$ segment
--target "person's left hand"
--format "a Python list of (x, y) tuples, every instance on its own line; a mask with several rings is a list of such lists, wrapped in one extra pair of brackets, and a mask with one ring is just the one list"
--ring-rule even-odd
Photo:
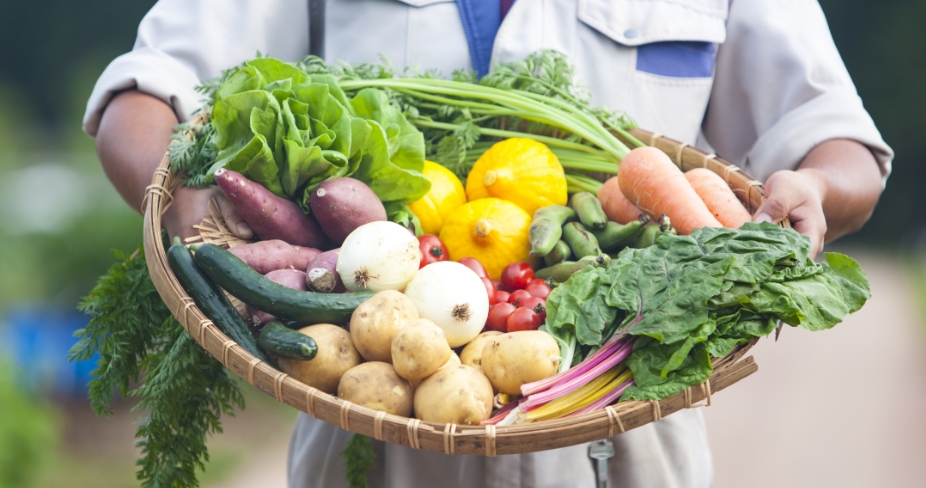
[(779, 223), (788, 215), (793, 228), (800, 233), (809, 237), (812, 245), (810, 256), (812, 258), (823, 249), (827, 226), (822, 204), (824, 183), (814, 169), (800, 169), (796, 171), (785, 170), (776, 172), (769, 177), (765, 185), (767, 199), (757, 210), (754, 216), (754, 222), (766, 222)]

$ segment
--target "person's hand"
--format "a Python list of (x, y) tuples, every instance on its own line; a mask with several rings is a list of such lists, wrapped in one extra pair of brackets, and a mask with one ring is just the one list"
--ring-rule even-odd
[(163, 225), (172, 241), (176, 235), (183, 239), (197, 235), (198, 231), (192, 226), (200, 224), (209, 213), (208, 207), (210, 202), (214, 199), (228, 229), (236, 236), (242, 239), (248, 240), (254, 237), (253, 231), (235, 210), (233, 206), (220, 190), (214, 187), (204, 189), (187, 187), (178, 187), (173, 194), (173, 202), (163, 215)]
[(766, 222), (779, 223), (788, 215), (793, 228), (800, 233), (809, 237), (812, 245), (810, 256), (812, 258), (822, 251), (827, 230), (827, 224), (823, 209), (823, 193), (824, 183), (813, 169), (801, 169), (797, 171), (784, 170), (776, 172), (769, 177), (765, 185), (767, 199), (757, 210), (754, 216), (754, 222)]

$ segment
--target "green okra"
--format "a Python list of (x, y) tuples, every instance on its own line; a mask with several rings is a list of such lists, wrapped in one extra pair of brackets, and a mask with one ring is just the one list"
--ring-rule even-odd
[(555, 283), (560, 283), (564, 282), (577, 272), (590, 266), (605, 266), (611, 262), (611, 258), (606, 254), (600, 254), (595, 256), (588, 256), (576, 261), (564, 261), (555, 265), (542, 269), (536, 272), (535, 276), (542, 279), (551, 280)]
[(572, 208), (561, 205), (551, 205), (538, 209), (535, 213), (529, 231), (529, 241), (532, 247), (530, 254), (537, 256), (544, 256), (549, 253), (561, 238), (562, 234), (562, 226), (567, 223), (576, 219), (576, 213)]
[(608, 223), (608, 219), (602, 207), (601, 203), (596, 196), (588, 192), (578, 192), (573, 195), (570, 200), (570, 205), (576, 213), (581, 223), (590, 229), (604, 229)]
[(603, 251), (608, 252), (627, 245), (637, 239), (640, 234), (644, 232), (646, 225), (650, 220), (648, 216), (642, 215), (641, 218), (623, 225), (616, 222), (608, 222), (606, 227), (601, 230), (590, 230), (597, 239), (600, 247)]
[(551, 266), (567, 260), (571, 257), (572, 251), (566, 242), (562, 240), (559, 240), (550, 252), (543, 258), (547, 267)]
[(570, 247), (574, 256), (578, 258), (582, 258), (588, 256), (597, 256), (602, 252), (596, 237), (590, 232), (579, 222), (570, 222), (563, 227), (563, 239)]
[(640, 248), (645, 248), (653, 245), (658, 237), (663, 234), (677, 234), (676, 230), (671, 226), (671, 222), (668, 216), (664, 215), (661, 215), (658, 221), (658, 225), (646, 226), (643, 232), (637, 237), (636, 241), (629, 243), (627, 247)]

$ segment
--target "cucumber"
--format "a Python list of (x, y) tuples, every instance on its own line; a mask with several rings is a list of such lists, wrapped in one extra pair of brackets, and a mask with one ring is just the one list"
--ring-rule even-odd
[(319, 323), (343, 324), (348, 322), (354, 310), (362, 303), (372, 296), (374, 292), (362, 292), (341, 294), (319, 293), (296, 290), (275, 283), (256, 272), (241, 260), (224, 249), (211, 244), (205, 244), (198, 247), (195, 257), (196, 264), (222, 288), (245, 303), (285, 321), (293, 321), (308, 325)]
[(314, 339), (298, 331), (288, 328), (278, 321), (273, 320), (261, 329), (259, 340), (259, 344), (268, 352), (284, 358), (299, 360), (311, 360), (317, 355), (317, 345)]
[(168, 262), (170, 266), (184, 290), (190, 295), (196, 305), (220, 330), (246, 350), (259, 359), (272, 364), (269, 358), (262, 352), (247, 325), (216, 283), (203, 274), (195, 264), (194, 259), (189, 249), (181, 243), (174, 243), (167, 252)]

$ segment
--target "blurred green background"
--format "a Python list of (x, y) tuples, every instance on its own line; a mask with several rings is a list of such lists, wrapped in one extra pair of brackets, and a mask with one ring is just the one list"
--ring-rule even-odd
[[(100, 0), (27, 2), (0, 0), (0, 139), (0, 318), (16, 307), (71, 309), (113, 261), (109, 249), (132, 250), (141, 241), (141, 217), (124, 204), (103, 175), (95, 156), (93, 141), (81, 132), (80, 122), (90, 90), (109, 60), (132, 48), (138, 23), (153, 2), (149, 0), (104, 1)], [(925, 94), (921, 80), (926, 79), (926, 50), (922, 26), (926, 24), (926, 2), (919, 0), (864, 1), (860, 0), (821, 0), (835, 41), (867, 107), (886, 140), (897, 151), (893, 174), (871, 221), (862, 231), (839, 244), (879, 249), (909, 257), (926, 245), (926, 213), (920, 213), (922, 186), (926, 181)], [(0, 486), (30, 487), (134, 486), (132, 460), (136, 454), (126, 448), (134, 430), (127, 404), (117, 408), (117, 421), (106, 423), (94, 419), (82, 397), (55, 391), (54, 385), (28, 392), (17, 386), (17, 376), (4, 358), (0, 358), (0, 460)], [(233, 435), (213, 449), (212, 472), (202, 478), (207, 486), (228, 477), (240, 460), (259, 448), (262, 431), (279, 436), (290, 426), (294, 414), (259, 395), (249, 394), (249, 408), (239, 438)], [(3, 422), (14, 408), (23, 422)]]

